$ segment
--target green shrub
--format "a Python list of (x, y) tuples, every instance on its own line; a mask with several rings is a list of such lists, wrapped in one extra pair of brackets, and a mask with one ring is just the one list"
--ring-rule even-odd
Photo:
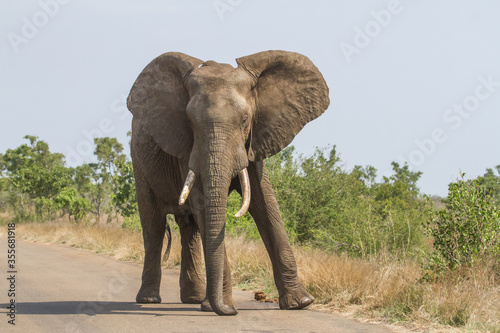
[(427, 231), (434, 241), (434, 250), (430, 256), (430, 267), (439, 271), (445, 268), (452, 269), (465, 265), (473, 266), (479, 259), (500, 255), (500, 242), (499, 238), (500, 222), (500, 209), (493, 204), (491, 196), (487, 195), (477, 180), (463, 180), (465, 174), (461, 174), (461, 179), (449, 185), (449, 192), (447, 200), (447, 208), (433, 212), (427, 227)]
[(392, 163), (394, 174), (390, 177), (384, 177), (381, 183), (376, 183), (376, 169), (371, 166), (356, 166), (350, 171), (345, 170), (334, 146), (326, 149), (317, 149), (310, 157), (294, 156), (294, 147), (288, 147), (278, 154), (266, 160), (267, 170), (278, 200), (285, 226), (292, 242), (324, 248), (338, 253), (345, 252), (354, 256), (364, 256), (375, 255), (387, 251), (393, 254), (412, 254), (422, 247), (424, 242), (422, 225), (427, 216), (426, 212), (430, 207), (421, 196), (416, 184), (422, 173), (410, 171), (408, 165), (400, 166), (396, 163)]
[(138, 213), (137, 213), (126, 216), (125, 216), (122, 223), (122, 228), (125, 228), (134, 230), (142, 232), (142, 226), (141, 228), (140, 218)]
[[(88, 200), (79, 196), (77, 190), (73, 188), (66, 187), (55, 197), (53, 201), (55, 205), (54, 206), (62, 210), (68, 214), (68, 217), (71, 221), (71, 215), (77, 223), (87, 216), (91, 209), (91, 205)], [(50, 206), (50, 200), (43, 198), (43, 206), (48, 207)]]
[(246, 214), (240, 218), (236, 218), (234, 215), (238, 212), (241, 207), (241, 198), (237, 192), (233, 191), (228, 198), (227, 208), (226, 215), (226, 230), (228, 234), (235, 236), (242, 236), (248, 239), (259, 239), (260, 237), (257, 227), (249, 213)]

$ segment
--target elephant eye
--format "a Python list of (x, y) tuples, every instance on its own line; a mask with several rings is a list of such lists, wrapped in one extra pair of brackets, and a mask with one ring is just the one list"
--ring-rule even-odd
[(248, 119), (248, 115), (245, 115), (243, 118), (243, 124), (247, 124), (246, 123)]

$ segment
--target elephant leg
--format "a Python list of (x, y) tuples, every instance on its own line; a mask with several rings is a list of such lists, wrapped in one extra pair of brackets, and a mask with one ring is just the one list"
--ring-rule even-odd
[(279, 304), (281, 309), (300, 309), (306, 307), (314, 301), (314, 297), (307, 292), (300, 282), (298, 276), (296, 263), (279, 209), (279, 206), (269, 180), (263, 163), (251, 163), (248, 168), (251, 187), (251, 202), (249, 211), (255, 221), (259, 231), (270, 257), (272, 263), (275, 282), (279, 293)]
[(192, 216), (176, 215), (175, 218), (180, 230), (182, 250), (181, 251), (181, 269), (179, 282), (180, 286), (180, 295), (182, 303), (200, 304), (205, 298), (206, 285), (203, 272), (202, 261), (203, 254), (201, 245), (201, 238), (199, 230)]
[(140, 217), (143, 234), (145, 254), (141, 287), (136, 297), (137, 303), (161, 303), (160, 291), (161, 273), (161, 253), (166, 226), (166, 216), (156, 197), (143, 177), (136, 170), (136, 180), (137, 198)]

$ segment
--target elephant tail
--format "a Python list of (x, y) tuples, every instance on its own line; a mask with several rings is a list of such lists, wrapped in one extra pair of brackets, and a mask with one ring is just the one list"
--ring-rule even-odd
[(165, 233), (167, 237), (167, 246), (165, 252), (163, 256), (162, 262), (164, 263), (168, 260), (170, 253), (171, 249), (172, 237), (170, 226), (167, 220), (166, 222), (166, 228)]

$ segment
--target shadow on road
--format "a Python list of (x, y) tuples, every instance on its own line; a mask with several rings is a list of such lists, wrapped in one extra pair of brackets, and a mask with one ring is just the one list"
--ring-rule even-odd
[[(199, 305), (176, 303), (146, 304), (140, 304), (133, 302), (109, 302), (87, 301), (54, 301), (52, 302), (19, 302), (16, 306), (18, 314), (47, 315), (68, 315), (83, 314), (88, 316), (117, 314), (130, 315), (177, 316), (190, 316), (211, 315), (214, 313), (206, 312), (202, 312)], [(278, 309), (270, 308), (239, 308), (240, 311), (275, 311)], [(0, 304), (0, 308), (6, 309), (8, 304)], [(183, 315), (179, 312), (185, 312)]]
[[(197, 312), (201, 312), (200, 307), (179, 307), (179, 304), (168, 303), (156, 304), (149, 304), (145, 305), (132, 302), (108, 302), (86, 301), (56, 301), (52, 302), (21, 302), (17, 304), (18, 314), (37, 314), (62, 315), (85, 314), (90, 316), (110, 314), (145, 315), (179, 315), (179, 312), (193, 312), (193, 316)], [(0, 307), (4, 309), (9, 305), (7, 304), (1, 304)]]

